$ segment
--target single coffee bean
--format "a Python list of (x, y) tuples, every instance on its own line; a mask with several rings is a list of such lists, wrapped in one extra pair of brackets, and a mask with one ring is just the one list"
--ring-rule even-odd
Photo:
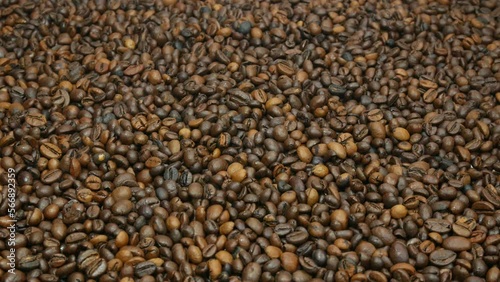
[(303, 231), (294, 231), (296, 232), (289, 233), (286, 237), (287, 242), (288, 242), (295, 245), (300, 245), (304, 243), (308, 239), (309, 235), (307, 232)]
[(427, 220), (426, 220), (424, 224), (426, 228), (430, 231), (436, 232), (441, 234), (449, 232), (451, 229), (451, 225), (448, 221), (440, 219), (436, 219), (432, 218)]
[(47, 123), (46, 117), (42, 114), (41, 113), (31, 112), (32, 113), (28, 113), (25, 118), (27, 124), (32, 125), (30, 126), (38, 127), (45, 126)]
[(44, 156), (49, 159), (58, 159), (62, 156), (62, 152), (60, 148), (56, 145), (51, 143), (42, 143), (40, 147), (40, 153)]
[(333, 95), (340, 95), (338, 96), (344, 95), (347, 91), (348, 90), (344, 87), (338, 84), (334, 84), (332, 83), (328, 88), (329, 92)]
[(433, 264), (437, 266), (444, 266), (449, 264), (455, 261), (457, 254), (454, 252), (450, 250), (443, 249), (439, 249), (434, 251), (429, 255), (429, 261)]
[(379, 226), (372, 229), (372, 233), (377, 237), (387, 246), (392, 244), (396, 239), (396, 238), (389, 229), (386, 228), (381, 226)]
[(261, 266), (260, 264), (253, 262), (251, 263), (250, 263), (246, 266), (245, 267), (242, 274), (242, 279), (246, 281), (255, 281), (255, 282), (260, 280), (261, 274), (262, 273)]
[(93, 262), (86, 268), (86, 272), (89, 277), (94, 278), (98, 277), (102, 275), (106, 272), (107, 268), (107, 266), (106, 262), (103, 258), (99, 258)]
[(26, 256), (19, 259), (19, 268), (25, 270), (29, 270), (37, 268), (40, 266), (40, 260), (41, 256), (31, 255), (27, 256)]
[(469, 239), (463, 237), (457, 236), (450, 236), (443, 240), (443, 244), (442, 244), (445, 249), (457, 252), (462, 251), (470, 250), (472, 246), (472, 245)]
[(408, 262), (409, 258), (409, 253), (408, 255), (407, 247), (403, 243), (399, 241), (395, 241), (391, 246), (389, 252), (389, 258), (390, 256), (392, 262), (397, 263), (399, 263)]
[(97, 251), (93, 250), (87, 250), (79, 255), (77, 259), (78, 267), (82, 269), (85, 269), (99, 259), (99, 255)]
[(60, 179), (62, 175), (62, 171), (59, 169), (54, 169), (52, 170), (47, 170), (43, 171), (40, 177), (43, 184), (51, 184), (55, 182)]
[(216, 254), (217, 250), (217, 246), (213, 244), (209, 244), (211, 245), (207, 245), (202, 251), (202, 254), (204, 258), (208, 258), (212, 257)]
[(139, 277), (143, 277), (148, 275), (152, 275), (156, 270), (157, 267), (156, 266), (153, 262), (149, 261), (144, 261), (146, 262), (141, 262), (136, 265), (134, 269), (135, 270), (135, 274)]
[(287, 252), (283, 252), (281, 255), (280, 259), (281, 261), (281, 265), (283, 268), (284, 269), (290, 272), (292, 272), (296, 271), (299, 265), (299, 261), (297, 255), (293, 254), (295, 253)]
[(465, 217), (459, 217), (456, 221), (452, 226), (453, 232), (457, 235), (463, 237), (470, 237), (472, 233), (472, 232), (476, 227), (476, 221), (473, 219)]
[(279, 73), (290, 77), (294, 75), (295, 71), (294, 68), (287, 63), (285, 62), (281, 62), (277, 64), (277, 70)]

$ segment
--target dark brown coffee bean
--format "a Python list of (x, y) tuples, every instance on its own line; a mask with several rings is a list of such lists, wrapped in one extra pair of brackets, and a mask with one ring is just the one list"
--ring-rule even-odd
[(433, 103), (436, 98), (437, 98), (438, 94), (437, 90), (435, 89), (429, 89), (423, 94), (423, 98), (424, 102), (429, 103)]
[(377, 236), (386, 246), (391, 245), (396, 239), (394, 235), (392, 234), (390, 230), (384, 227), (380, 226), (373, 228), (372, 231), (373, 235)]
[(87, 235), (85, 233), (81, 232), (78, 232), (70, 234), (66, 237), (65, 242), (68, 244), (77, 244), (82, 242), (86, 240), (87, 239)]
[(428, 254), (432, 253), (435, 249), (435, 245), (432, 241), (428, 240), (425, 240), (419, 245), (419, 249), (422, 253), (427, 254)]
[(90, 175), (86, 178), (85, 183), (86, 187), (90, 189), (91, 190), (95, 191), (100, 189), (102, 181), (98, 176), (92, 175)]
[(295, 245), (300, 245), (302, 244), (308, 239), (309, 235), (307, 232), (303, 231), (296, 231), (286, 235), (286, 238), (287, 242), (288, 242)]
[(500, 196), (498, 193), (497, 189), (493, 187), (493, 185), (489, 184), (491, 185), (487, 185), (482, 191), (482, 196), (490, 203), (496, 208), (500, 208)]
[(43, 143), (40, 147), (40, 152), (41, 154), (49, 159), (58, 159), (62, 156), (62, 152), (60, 148), (56, 145), (51, 143)]
[(430, 254), (429, 257), (429, 261), (433, 264), (437, 266), (443, 266), (447, 265), (451, 263), (456, 259), (457, 255), (456, 253), (450, 250), (442, 249), (438, 249)]
[(465, 217), (459, 217), (456, 221), (452, 226), (453, 231), (456, 235), (464, 237), (470, 237), (472, 233), (472, 232), (476, 227), (476, 221), (473, 219)]
[(45, 126), (47, 123), (46, 117), (42, 114), (41, 113), (31, 112), (33, 113), (28, 113), (25, 118), (27, 124), (32, 125), (30, 126), (38, 127)]
[(149, 261), (145, 261), (147, 262), (142, 262), (138, 263), (135, 267), (135, 274), (139, 277), (143, 277), (148, 275), (152, 275), (156, 270), (157, 267), (156, 266), (153, 262)]
[(470, 250), (472, 246), (471, 241), (466, 238), (458, 236), (451, 236), (443, 240), (443, 246), (445, 249), (457, 252), (461, 251)]
[(131, 201), (127, 200), (118, 200), (111, 208), (113, 214), (120, 215), (125, 215), (129, 213), (133, 208), (133, 204)]
[(431, 218), (425, 221), (425, 227), (430, 231), (436, 232), (439, 233), (446, 233), (450, 231), (451, 229), (451, 224), (445, 220)]
[(242, 279), (246, 281), (260, 281), (262, 271), (261, 269), (261, 265), (257, 263), (253, 262), (251, 263), (249, 263), (244, 269), (242, 275)]
[(58, 268), (62, 266), (66, 263), (67, 259), (65, 255), (61, 254), (54, 254), (50, 260), (49, 261), (49, 266), (53, 267), (54, 268)]
[(292, 66), (285, 62), (281, 62), (279, 63), (278, 63), (276, 68), (277, 68), (278, 73), (285, 75), (290, 77), (294, 75), (295, 71)]
[(36, 208), (32, 211), (28, 212), (28, 213), (26, 217), (27, 223), (31, 226), (37, 226), (43, 219), (43, 215), (40, 209)]
[(62, 171), (59, 169), (52, 169), (54, 170), (49, 170), (43, 171), (40, 177), (41, 177), (41, 181), (45, 184), (51, 184), (55, 182), (60, 179), (62, 175)]
[(143, 71), (144, 69), (144, 65), (140, 64), (142, 65), (132, 65), (126, 68), (122, 73), (128, 76), (133, 76)]
[(96, 261), (99, 259), (99, 255), (97, 251), (93, 250), (88, 250), (84, 252), (83, 252), (79, 255), (77, 259), (78, 267), (81, 269), (86, 269)]
[(409, 255), (406, 246), (402, 242), (398, 241), (397, 241), (392, 244), (390, 249), (389, 252), (389, 256), (394, 263), (407, 262), (408, 262), (409, 258)]
[(367, 114), (368, 119), (373, 122), (376, 122), (382, 120), (384, 116), (383, 117), (383, 112), (379, 109), (376, 109), (369, 111)]
[(40, 260), (41, 256), (32, 255), (28, 255), (30, 256), (27, 256), (20, 258), (18, 264), (20, 269), (25, 270), (31, 270), (39, 267), (40, 265)]
[(279, 224), (274, 227), (274, 231), (280, 236), (284, 236), (292, 232), (293, 231), (293, 227), (287, 224)]
[(475, 211), (479, 213), (492, 213), (495, 209), (495, 207), (490, 203), (486, 201), (477, 201), (472, 204), (471, 208)]
[(329, 92), (334, 95), (344, 95), (347, 91), (348, 90), (344, 87), (340, 85), (333, 83), (328, 87)]
[(89, 277), (94, 278), (98, 277), (102, 275), (106, 272), (107, 268), (107, 266), (106, 262), (103, 258), (99, 258), (93, 262), (86, 268), (86, 272)]

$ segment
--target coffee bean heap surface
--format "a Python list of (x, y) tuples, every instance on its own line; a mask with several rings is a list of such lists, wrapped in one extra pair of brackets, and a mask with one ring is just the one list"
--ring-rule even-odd
[[(500, 282), (500, 2), (496, 0), (419, 0), (415, 1), (341, 0), (206, 0), (0, 0), (0, 265), (0, 281), (131, 282), (274, 281), (399, 282)], [(8, 192), (9, 174), (16, 179), (14, 199)], [(11, 244), (15, 245), (15, 268), (10, 265)], [(16, 220), (14, 239), (9, 241), (12, 220)], [(13, 198), (14, 219), (7, 215)]]

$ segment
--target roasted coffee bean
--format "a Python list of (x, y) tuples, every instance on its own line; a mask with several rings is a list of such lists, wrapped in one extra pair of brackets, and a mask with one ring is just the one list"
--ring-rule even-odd
[(429, 261), (433, 264), (439, 266), (444, 266), (449, 264), (455, 261), (457, 254), (454, 252), (450, 250), (442, 249), (438, 249), (440, 250), (433, 251), (429, 256)]
[(442, 244), (445, 249), (457, 252), (461, 251), (470, 250), (472, 246), (472, 245), (469, 239), (459, 236), (451, 236), (443, 240), (443, 244)]
[(40, 256), (32, 255), (28, 255), (30, 256), (26, 256), (19, 259), (19, 268), (23, 270), (30, 270), (36, 268), (38, 268), (40, 265)]
[(332, 83), (328, 88), (329, 92), (333, 95), (344, 95), (347, 91), (347, 89), (341, 85), (335, 84)]
[(470, 237), (472, 233), (472, 232), (476, 227), (476, 222), (474, 219), (465, 217), (459, 217), (453, 225), (452, 228), (454, 233), (459, 236), (466, 237)]
[(303, 231), (296, 231), (286, 235), (286, 238), (287, 242), (288, 242), (295, 245), (300, 245), (307, 241), (309, 235), (307, 232)]
[(397, 241), (392, 244), (390, 249), (389, 251), (389, 255), (391, 259), (394, 263), (407, 262), (408, 262), (409, 258), (409, 254), (408, 253), (407, 248), (402, 242), (398, 241)]
[(425, 227), (430, 231), (440, 233), (448, 233), (451, 229), (451, 224), (445, 220), (441, 219), (436, 219), (432, 218), (425, 221)]
[(87, 235), (85, 233), (81, 232), (70, 233), (66, 238), (65, 241), (68, 244), (77, 244), (82, 242), (87, 239)]
[(98, 277), (102, 275), (106, 272), (107, 268), (107, 266), (106, 262), (103, 258), (99, 258), (91, 264), (86, 268), (86, 273), (88, 276), (89, 277), (94, 278)]
[(242, 274), (242, 279), (246, 281), (259, 281), (261, 276), (262, 271), (261, 269), (261, 265), (257, 263), (253, 262), (251, 263), (250, 263), (246, 266), (245, 267)]
[(34, 112), (30, 112), (32, 113), (28, 113), (25, 118), (27, 124), (28, 124), (35, 127), (39, 127), (44, 126), (47, 124), (47, 120), (45, 116), (43, 114)]
[(274, 229), (277, 235), (282, 236), (284, 236), (292, 232), (293, 231), (293, 227), (289, 225), (285, 224), (277, 224)]
[(49, 159), (58, 159), (61, 157), (62, 153), (61, 149), (56, 145), (51, 143), (43, 143), (40, 147), (40, 153), (44, 156)]
[(53, 267), (54, 268), (58, 268), (62, 266), (66, 263), (67, 259), (65, 255), (61, 254), (54, 254), (50, 260), (49, 261), (49, 266)]
[(59, 180), (62, 175), (62, 171), (59, 169), (55, 169), (51, 170), (46, 170), (40, 175), (42, 183), (47, 184), (51, 184)]
[(148, 275), (152, 275), (156, 270), (156, 266), (153, 262), (149, 261), (145, 262), (141, 262), (136, 265), (135, 266), (135, 274), (139, 277), (143, 277)]
[(93, 250), (87, 250), (79, 255), (77, 262), (78, 263), (80, 268), (85, 268), (99, 258), (99, 255), (97, 251)]
[(291, 77), (295, 72), (294, 68), (289, 64), (286, 62), (281, 62), (277, 64), (276, 68), (278, 72), (278, 73)]

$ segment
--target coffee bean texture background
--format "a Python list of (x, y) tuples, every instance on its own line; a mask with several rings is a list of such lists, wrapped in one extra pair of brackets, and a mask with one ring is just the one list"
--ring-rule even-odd
[[(493, 0), (255, 0), (0, 0), (0, 217), (0, 281), (63, 282), (151, 282), (158, 281), (189, 282), (216, 281), (311, 282), (325, 281), (348, 282), (500, 282), (500, 2)], [(9, 263), (9, 169), (15, 169), (15, 271)]]

